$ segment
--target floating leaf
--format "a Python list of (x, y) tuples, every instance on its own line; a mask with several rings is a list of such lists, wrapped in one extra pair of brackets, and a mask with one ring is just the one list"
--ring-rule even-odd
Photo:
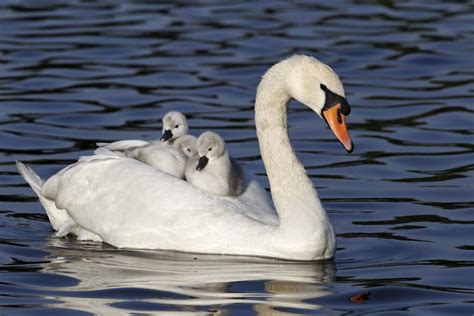
[(362, 303), (367, 300), (369, 299), (370, 292), (366, 291), (359, 294), (355, 295), (350, 298), (351, 301), (355, 303)]

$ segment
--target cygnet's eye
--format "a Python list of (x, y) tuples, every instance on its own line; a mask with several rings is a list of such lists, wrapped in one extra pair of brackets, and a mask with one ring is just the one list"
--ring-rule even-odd
[(185, 149), (189, 152), (191, 152), (191, 149), (189, 148)]
[(175, 124), (175, 128), (178, 128), (179, 127), (178, 123), (176, 126)]
[(207, 150), (210, 151), (212, 150), (212, 147), (211, 147)]

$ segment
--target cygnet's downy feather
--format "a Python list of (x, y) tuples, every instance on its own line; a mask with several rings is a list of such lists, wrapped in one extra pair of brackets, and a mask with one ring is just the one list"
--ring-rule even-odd
[(188, 150), (194, 150), (196, 141), (195, 137), (191, 135), (185, 135), (180, 137), (174, 142), (173, 146), (169, 146), (158, 143), (151, 144), (147, 146), (139, 147), (123, 153), (128, 157), (133, 158), (176, 177), (184, 179), (184, 175), (187, 161), (190, 154)]

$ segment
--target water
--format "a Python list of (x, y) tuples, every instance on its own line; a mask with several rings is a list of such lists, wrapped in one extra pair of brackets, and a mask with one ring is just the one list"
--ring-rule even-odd
[[(473, 171), (473, 68), (474, 9), (470, 1), (440, 2), (328, 2), (317, 5), (310, 2), (275, 3), (269, 2), (149, 4), (145, 2), (85, 1), (1, 1), (0, 8), (0, 232), (0, 313), (18, 315), (150, 313), (217, 314), (297, 314), (470, 315), (474, 312)], [(331, 65), (341, 77), (353, 109), (348, 122), (356, 148), (351, 155), (346, 154), (322, 121), (298, 103), (290, 105), (290, 134), (295, 148), (316, 186), (337, 231), (338, 250), (334, 262), (289, 262), (255, 258), (118, 250), (109, 246), (54, 238), (45, 214), (36, 197), (15, 170), (14, 160), (22, 160), (45, 178), (95, 148), (95, 142), (137, 138), (150, 139), (158, 137), (163, 114), (172, 109), (184, 112), (195, 135), (212, 128), (227, 140), (231, 153), (268, 187), (257, 144), (253, 119), (253, 98), (259, 78), (270, 65), (294, 53), (311, 54)], [(371, 294), (363, 303), (351, 302), (350, 297), (367, 291)]]

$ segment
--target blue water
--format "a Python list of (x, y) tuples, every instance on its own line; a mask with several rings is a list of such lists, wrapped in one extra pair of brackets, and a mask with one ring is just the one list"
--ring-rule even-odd
[[(474, 85), (474, 7), (470, 1), (438, 2), (394, 2), (334, 1), (317, 4), (310, 2), (185, 2), (165, 4), (136, 1), (1, 1), (0, 7), (0, 314), (22, 315), (140, 314), (162, 313), (253, 315), (311, 314), (332, 315), (360, 314), (381, 315), (471, 315), (474, 311), (473, 121)], [(49, 222), (37, 198), (16, 171), (13, 161), (22, 160), (45, 178), (93, 150), (96, 142), (138, 138), (155, 139), (160, 133), (162, 116), (171, 109), (186, 113), (193, 135), (212, 128), (226, 139), (232, 155), (268, 187), (254, 129), (253, 102), (257, 81), (269, 66), (294, 53), (310, 54), (331, 65), (343, 80), (352, 111), (348, 121), (356, 151), (348, 156), (322, 121), (300, 104), (291, 103), (289, 116), (290, 136), (298, 155), (306, 167), (336, 228), (338, 248), (334, 262), (292, 262), (255, 258), (186, 254), (158, 251), (126, 251), (103, 245), (54, 238)], [(361, 303), (352, 302), (350, 297), (368, 291), (370, 296)]]

